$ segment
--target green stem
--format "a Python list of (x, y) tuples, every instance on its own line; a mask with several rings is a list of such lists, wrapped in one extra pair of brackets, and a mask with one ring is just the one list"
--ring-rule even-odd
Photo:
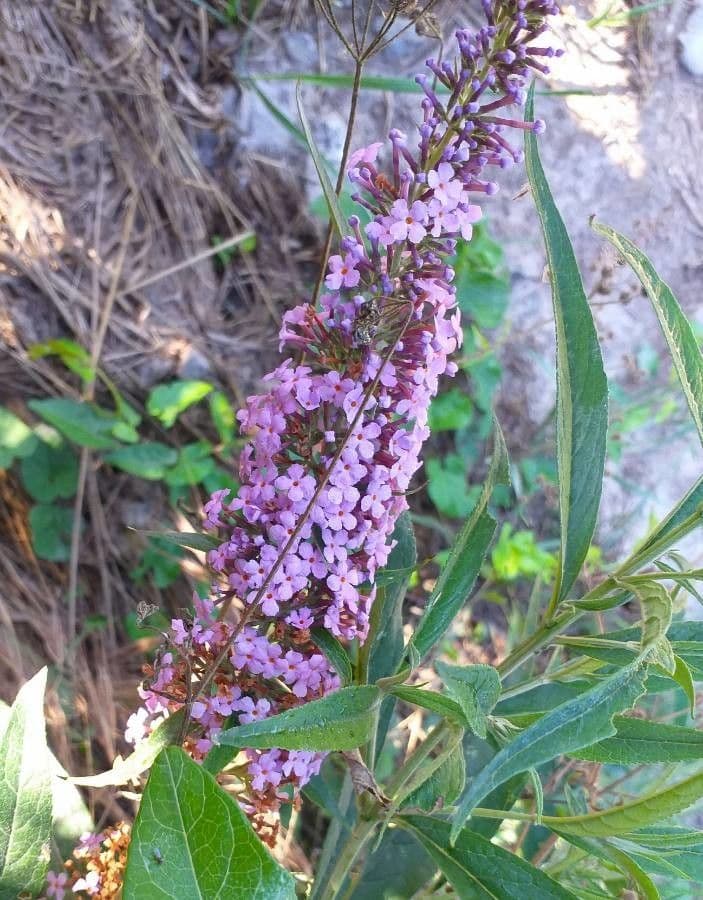
[[(339, 170), (335, 187), (335, 193), (339, 197), (341, 193), (352, 136), (360, 90), (360, 85), (364, 60), (357, 57), (355, 64), (354, 77), (348, 122)], [(329, 221), (320, 267), (311, 300), (312, 305), (316, 305), (326, 270), (334, 233), (333, 220)]]
[(333, 900), (340, 895), (351, 869), (357, 858), (372, 836), (375, 829), (380, 822), (375, 818), (360, 821), (355, 827), (344, 844), (333, 869), (328, 878), (328, 887), (324, 894), (320, 894), (321, 900)]
[[(324, 879), (328, 888), (323, 885), (315, 890), (314, 897), (323, 900), (335, 900), (342, 889), (351, 869), (359, 854), (369, 841), (375, 829), (383, 820), (388, 818), (389, 812), (376, 803), (368, 812), (367, 817), (361, 820), (349, 835), (343, 845), (330, 875)], [(442, 721), (431, 733), (428, 737), (411, 755), (384, 786), (386, 793), (393, 798), (407, 785), (425, 760), (451, 730), (451, 726)]]
[[(537, 818), (536, 813), (523, 813), (507, 810), (497, 810), (477, 807), (472, 810), (471, 815), (481, 818), (497, 819), (504, 820), (512, 820), (534, 822)], [(558, 821), (558, 817), (542, 817), (545, 822), (547, 818), (552, 822)]]
[(592, 669), (594, 665), (598, 665), (597, 661), (587, 659), (579, 658), (568, 663), (553, 670), (528, 679), (501, 692), (500, 699), (503, 700), (511, 698), (539, 686), (550, 683), (554, 680), (567, 676), (582, 674), (586, 674)]
[(315, 879), (310, 900), (320, 900), (323, 891), (329, 879), (328, 872), (340, 840), (343, 828), (350, 829), (343, 821), (345, 816), (347, 815), (354, 800), (353, 788), (350, 776), (346, 773), (339, 797), (338, 805), (341, 817), (335, 817), (330, 821), (323, 845), (321, 854), (316, 868)]
[(399, 791), (412, 777), (423, 762), (448, 733), (451, 726), (446, 721), (442, 721), (417, 748), (394, 775), (385, 784), (385, 791), (389, 797), (395, 798)]
[(584, 614), (586, 610), (580, 610), (570, 607), (549, 622), (543, 625), (530, 637), (516, 647), (497, 668), (502, 679), (515, 670), (534, 654), (550, 642), (553, 636)]

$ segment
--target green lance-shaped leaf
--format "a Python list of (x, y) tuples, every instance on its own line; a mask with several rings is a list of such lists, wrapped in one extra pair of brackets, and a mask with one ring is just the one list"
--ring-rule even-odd
[(660, 900), (661, 896), (656, 885), (640, 865), (621, 849), (614, 846), (605, 841), (605, 847), (607, 855), (618, 867), (622, 871), (629, 875), (637, 889), (642, 900)]
[(644, 691), (645, 667), (637, 660), (604, 680), (595, 687), (554, 709), (525, 730), (498, 753), (475, 778), (460, 805), (454, 821), (452, 835), (456, 837), (473, 810), (488, 793), (515, 774), (540, 765), (559, 756), (592, 744), (616, 733), (612, 720), (614, 715), (630, 708)]
[(695, 715), (696, 698), (695, 697), (695, 688), (692, 673), (686, 662), (678, 655), (674, 654), (675, 669), (672, 678), (679, 686), (683, 691), (689, 701), (691, 717)]
[(622, 765), (636, 765), (648, 763), (670, 763), (703, 759), (703, 731), (692, 728), (657, 723), (653, 721), (621, 716), (616, 716), (613, 721), (617, 730), (614, 736), (569, 754), (576, 758)]
[(436, 873), (436, 867), (428, 855), (424, 852), (410, 832), (397, 828), (387, 830), (378, 848), (368, 856), (361, 876), (355, 885), (350, 900), (403, 900), (416, 896), (420, 890)]
[(82, 776), (70, 778), (71, 782), (78, 785), (95, 788), (100, 787), (126, 785), (137, 778), (150, 767), (161, 751), (170, 745), (176, 743), (181, 732), (184, 715), (182, 709), (161, 723), (145, 740), (138, 744), (134, 752), (124, 759), (118, 759), (110, 770), (93, 776)]
[[(538, 153), (536, 136), (528, 130), (525, 136), (526, 168), (533, 196), (541, 222), (546, 248), (552, 292), (556, 329), (557, 377), (557, 451), (561, 531), (561, 557), (554, 598), (557, 603), (566, 597), (577, 578), (593, 537), (600, 500), (605, 460), (608, 410), (608, 388), (596, 331), (569, 236), (552, 196)], [(534, 84), (527, 101), (526, 120), (533, 121)]]
[[(66, 859), (70, 856), (81, 835), (93, 829), (94, 825), (92, 817), (77, 787), (70, 783), (67, 772), (49, 748), (48, 753), (52, 792), (52, 840), (57, 846), (62, 859)], [(11, 715), (11, 707), (0, 702), (0, 741), (5, 732)]]
[(163, 900), (175, 897), (202, 900), (218, 897), (234, 900), (295, 900), (293, 877), (276, 863), (254, 832), (235, 800), (218, 786), (214, 779), (180, 749), (173, 747), (163, 751), (154, 763), (132, 832), (123, 890), (124, 900)]
[(370, 615), (369, 635), (361, 652), (367, 659), (367, 680), (371, 683), (395, 673), (403, 655), (403, 631), (402, 608), (410, 577), (417, 563), (417, 556), (414, 530), (409, 513), (405, 512), (398, 519), (392, 535), (395, 545), (389, 557), (387, 566), (379, 574), (379, 587)]
[[(667, 632), (667, 639), (671, 645), (676, 666), (673, 673), (666, 672), (684, 690), (690, 702), (693, 695), (693, 679), (703, 680), (703, 623), (694, 621), (672, 623)], [(637, 626), (612, 632), (608, 632), (595, 638), (572, 636), (559, 638), (557, 642), (562, 645), (576, 648), (579, 652), (602, 662), (619, 666), (626, 665), (638, 654), (641, 638), (641, 631)], [(649, 661), (658, 664), (659, 660), (655, 658)]]
[(433, 769), (429, 777), (402, 800), (401, 806), (408, 808), (418, 808), (428, 811), (436, 808), (439, 803), (445, 808), (453, 803), (461, 793), (465, 785), (466, 769), (464, 751), (460, 738), (439, 766)]
[(313, 628), (311, 632), (311, 639), (322, 652), (329, 662), (330, 662), (341, 679), (343, 684), (347, 685), (351, 682), (353, 673), (351, 661), (346, 650), (336, 637), (324, 628)]
[(398, 824), (412, 833), (430, 855), (462, 900), (514, 900), (518, 898), (538, 898), (542, 900), (576, 900), (575, 895), (561, 886), (542, 871), (485, 838), (467, 829), (462, 829), (453, 844), (450, 838), (451, 826), (445, 821), (428, 815), (404, 815), (398, 818)]
[(408, 685), (394, 685), (388, 690), (391, 694), (407, 703), (424, 708), (464, 727), (468, 725), (465, 715), (460, 705), (449, 697), (439, 693)]
[(424, 656), (440, 639), (468, 598), (477, 577), (496, 528), (496, 522), (487, 509), (495, 485), (509, 483), (507, 448), (498, 422), (494, 420), (494, 449), (490, 468), (480, 496), (474, 509), (466, 521), (451, 547), (449, 555), (425, 608), (424, 613), (410, 642), (420, 657)]
[(628, 571), (634, 571), (650, 562), (669, 548), (675, 541), (680, 539), (703, 523), (703, 476), (693, 486), (662, 522), (660, 522), (644, 540), (633, 555), (627, 567)]
[(494, 667), (486, 665), (456, 666), (437, 661), (436, 668), (448, 693), (460, 706), (472, 731), (480, 737), (485, 738), (487, 718), (499, 698), (501, 687), (499, 675)]
[(10, 711), (9, 719), (0, 743), (0, 900), (13, 900), (25, 892), (34, 895), (41, 889), (50, 857), (52, 807), (51, 760), (46, 742), (43, 702), (47, 672), (43, 669), (21, 688)]
[(149, 530), (139, 530), (139, 533), (145, 536), (159, 539), (176, 546), (204, 552), (217, 548), (221, 543), (215, 536), (203, 533), (195, 532), (163, 531)]
[(238, 726), (221, 732), (217, 743), (236, 747), (267, 748), (273, 747), (291, 750), (330, 751), (355, 749), (364, 744), (372, 735), (381, 693), (374, 685), (346, 687), (335, 693), (260, 721)]
[(630, 803), (583, 815), (564, 817), (543, 816), (543, 825), (560, 832), (591, 837), (605, 837), (624, 834), (662, 821), (688, 808), (703, 796), (703, 772), (699, 772), (661, 791), (648, 794)]
[(620, 835), (615, 839), (619, 842), (627, 842), (625, 846), (629, 855), (633, 858), (648, 872), (666, 877), (684, 879), (699, 883), (703, 882), (703, 834), (699, 831), (692, 831), (681, 826), (662, 825)]
[(694, 847), (703, 849), (703, 832), (697, 830), (693, 831), (682, 826), (672, 825), (663, 825), (659, 826), (653, 826), (632, 832), (619, 835), (619, 839), (630, 841), (651, 849), (665, 850), (682, 849)]
[[(522, 719), (527, 716), (531, 721), (574, 698), (579, 696), (593, 687), (593, 682), (584, 678), (566, 682), (552, 682), (537, 686), (512, 697), (508, 697), (499, 701), (495, 709), (495, 715), (513, 720)], [(625, 662), (630, 662), (632, 658), (629, 654)]]
[(592, 222), (593, 229), (605, 238), (618, 250), (637, 276), (651, 302), (665, 337), (680, 382), (700, 438), (703, 443), (703, 355), (690, 323), (681, 308), (670, 287), (660, 278), (650, 260), (626, 237), (604, 224)]
[(297, 106), (302, 127), (311, 157), (313, 161), (330, 214), (330, 217), (340, 237), (344, 236), (349, 230), (347, 226), (339, 203), (339, 199), (330, 180), (324, 160), (317, 147), (302, 102), (302, 89), (299, 83), (296, 90)]
[(630, 878), (637, 889), (637, 896), (643, 900), (660, 900), (660, 895), (655, 884), (639, 864), (620, 848), (603, 839), (596, 840), (572, 835), (559, 835), (576, 847), (595, 858), (614, 863), (618, 869)]

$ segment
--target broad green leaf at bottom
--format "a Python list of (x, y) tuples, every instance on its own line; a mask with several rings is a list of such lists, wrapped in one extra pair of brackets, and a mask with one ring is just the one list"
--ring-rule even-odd
[(235, 800), (219, 787), (213, 778), (179, 748), (171, 747), (163, 751), (154, 763), (133, 829), (123, 890), (123, 900), (165, 900), (170, 897), (190, 900), (292, 900), (296, 897), (292, 876), (275, 862), (257, 836)]
[(19, 692), (10, 712), (9, 719), (0, 743), (0, 900), (15, 900), (21, 894), (35, 895), (41, 888), (50, 857), (52, 794), (50, 758), (46, 742), (43, 703), (47, 672), (42, 668)]

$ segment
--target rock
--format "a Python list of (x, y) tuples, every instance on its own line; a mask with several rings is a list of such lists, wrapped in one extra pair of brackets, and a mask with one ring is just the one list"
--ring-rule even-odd
[(681, 47), (680, 56), (682, 65), (694, 76), (703, 76), (703, 2), (699, 2), (692, 11), (685, 27), (679, 38)]
[(211, 364), (207, 357), (191, 345), (185, 352), (178, 370), (179, 377), (186, 379), (206, 380), (212, 377), (213, 373)]

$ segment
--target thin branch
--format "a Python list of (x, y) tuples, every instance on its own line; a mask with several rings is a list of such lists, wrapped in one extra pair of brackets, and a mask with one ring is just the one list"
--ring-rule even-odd
[[(335, 189), (335, 193), (339, 198), (344, 182), (345, 170), (352, 138), (360, 89), (360, 85), (364, 62), (360, 59), (355, 62), (354, 79), (348, 121), (342, 153)], [(315, 305), (319, 296), (326, 270), (334, 233), (334, 226), (331, 219), (328, 227), (319, 270), (312, 296), (311, 303)]]
[(238, 245), (255, 236), (253, 231), (249, 230), (232, 237), (159, 272), (123, 288), (118, 292), (118, 296), (123, 296), (140, 290), (160, 280), (199, 263), (215, 255)]
[[(76, 497), (74, 502), (67, 597), (67, 642), (69, 673), (72, 674), (75, 652), (78, 575), (80, 546), (80, 530), (86, 481), (90, 463), (90, 449), (85, 447), (81, 451)], [(117, 260), (103, 310), (101, 316), (97, 318), (97, 328), (94, 332), (93, 342), (91, 350), (91, 361), (93, 372), (97, 369), (124, 265), (134, 222), (138, 201), (138, 194), (135, 189), (131, 195), (123, 226)], [(95, 385), (94, 374), (86, 384), (82, 394), (84, 401), (93, 400)]]

